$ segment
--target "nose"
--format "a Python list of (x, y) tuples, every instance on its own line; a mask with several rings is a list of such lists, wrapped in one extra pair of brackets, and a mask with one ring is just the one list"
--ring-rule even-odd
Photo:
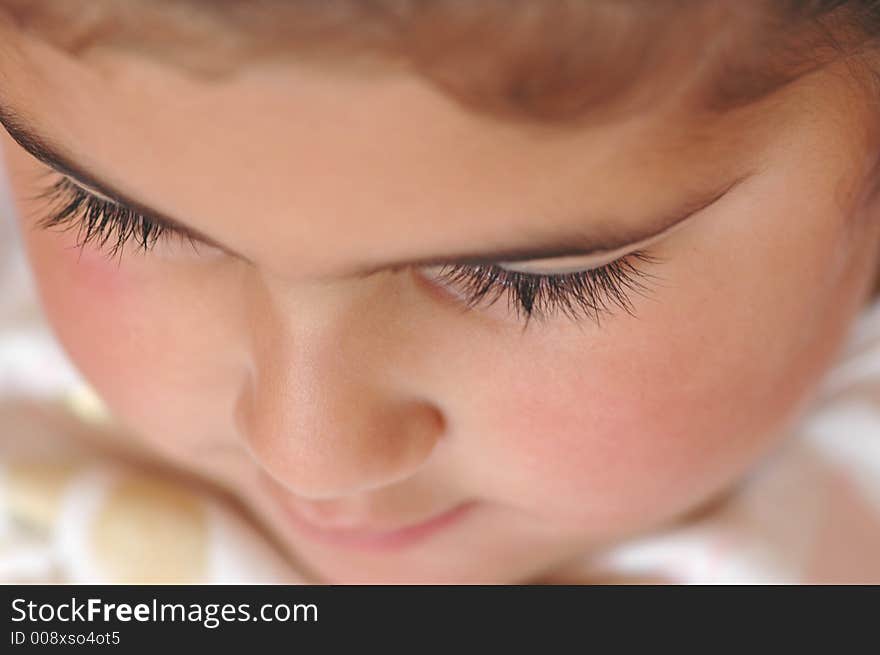
[(362, 305), (341, 305), (319, 322), (303, 320), (304, 312), (278, 314), (278, 307), (260, 317), (254, 339), (253, 367), (239, 397), (235, 416), (250, 452), (264, 470), (291, 493), (308, 499), (331, 499), (364, 492), (405, 480), (423, 468), (444, 432), (445, 419), (436, 405), (412, 388), (405, 388), (399, 367), (407, 365), (394, 353), (403, 352), (391, 321), (378, 331), (375, 317)]

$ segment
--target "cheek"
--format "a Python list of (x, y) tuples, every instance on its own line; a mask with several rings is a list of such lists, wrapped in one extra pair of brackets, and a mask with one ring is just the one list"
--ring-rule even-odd
[(46, 315), (66, 353), (114, 414), (146, 447), (186, 467), (225, 481), (234, 479), (248, 462), (238, 443), (230, 414), (218, 408), (232, 408), (243, 377), (242, 336), (246, 322), (238, 294), (240, 271), (204, 249), (195, 257), (189, 244), (172, 240), (160, 244), (148, 254), (127, 247), (120, 258), (111, 258), (94, 243), (78, 248), (75, 227), (67, 232), (40, 230), (35, 224), (47, 214), (47, 207), (35, 197), (45, 186), (37, 179), (43, 171), (0, 131), (0, 148), (9, 174), (21, 224), (20, 229)]
[(88, 246), (80, 251), (72, 234), (38, 233), (26, 234), (26, 244), (44, 308), (56, 334), (70, 356), (87, 378), (102, 392), (110, 392), (110, 400), (120, 400), (134, 385), (134, 378), (143, 376), (146, 357), (141, 357), (143, 347), (149, 348), (150, 344), (136, 344), (131, 329), (145, 314), (150, 316), (151, 308), (130, 278), (130, 269), (116, 265)]
[[(589, 528), (592, 534), (615, 533), (669, 518), (719, 490), (772, 444), (796, 397), (802, 393), (802, 384), (788, 385), (800, 367), (770, 371), (753, 349), (739, 349), (734, 357), (728, 357), (723, 337), (714, 345), (696, 346), (696, 333), (675, 343), (665, 342), (629, 352), (633, 359), (621, 360), (603, 352), (581, 357), (582, 367), (574, 367), (572, 357), (550, 363), (556, 374), (540, 373), (507, 388), (509, 399), (498, 404), (497, 433), (505, 442), (495, 444), (495, 464), (506, 472), (495, 479), (499, 489), (536, 513), (559, 522)], [(700, 321), (693, 329), (718, 327)]]
[(516, 381), (505, 389), (507, 400), (497, 399), (494, 433), (505, 438), (494, 445), (505, 472), (495, 479), (499, 489), (539, 515), (561, 522), (589, 528), (592, 534), (615, 533), (674, 515), (707, 495), (753, 460), (771, 439), (779, 417), (786, 412), (790, 399), (781, 394), (774, 398), (780, 380), (788, 372), (768, 371), (749, 349), (738, 349), (736, 357), (726, 358), (722, 336), (714, 345), (699, 345), (700, 330), (717, 328), (706, 320), (693, 323), (693, 333), (679, 332), (680, 340), (649, 343), (620, 355), (595, 351), (548, 361), (544, 371)]
[(206, 445), (220, 442), (228, 425), (216, 410), (229, 395), (224, 386), (234, 380), (222, 355), (234, 352), (221, 332), (205, 329), (216, 317), (204, 299), (209, 297), (203, 279), (136, 252), (123, 252), (121, 265), (89, 245), (80, 251), (75, 245), (75, 235), (36, 231), (26, 234), (26, 245), (47, 317), (71, 359), (113, 412), (161, 451), (183, 460)]
[[(859, 248), (838, 219), (840, 209), (831, 206), (795, 207), (766, 203), (762, 225), (720, 218), (677, 242), (679, 263), (664, 270), (669, 284), (654, 303), (641, 303), (637, 320), (622, 313), (600, 331), (591, 329), (577, 336), (545, 338), (524, 356), (484, 365), (506, 384), (493, 386), (479, 406), (491, 409), (482, 417), (486, 459), (481, 462), (495, 493), (538, 515), (597, 534), (632, 529), (672, 517), (720, 491), (777, 442), (807, 402), (833, 358), (860, 303), (876, 248)], [(796, 208), (804, 230), (791, 235), (787, 218)]]

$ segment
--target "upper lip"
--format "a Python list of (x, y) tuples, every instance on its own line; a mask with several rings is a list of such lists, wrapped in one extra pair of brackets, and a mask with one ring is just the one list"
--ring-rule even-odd
[(274, 494), (288, 513), (296, 520), (314, 530), (349, 537), (365, 537), (390, 535), (422, 526), (461, 508), (468, 503), (459, 503), (447, 506), (445, 509), (427, 514), (419, 519), (393, 523), (362, 511), (358, 512), (346, 509), (344, 504), (331, 501), (323, 501), (317, 502), (298, 499), (282, 488), (273, 480), (267, 480)]
[(445, 510), (433, 513), (417, 520), (393, 525), (366, 518), (348, 516), (331, 520), (316, 520), (304, 512), (298, 506), (287, 503), (286, 507), (298, 520), (309, 525), (313, 528), (323, 532), (332, 533), (340, 536), (355, 537), (386, 536), (424, 526), (460, 508), (463, 504), (454, 505)]

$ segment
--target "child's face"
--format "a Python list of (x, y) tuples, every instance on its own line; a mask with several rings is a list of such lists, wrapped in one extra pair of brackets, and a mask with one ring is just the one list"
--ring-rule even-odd
[[(293, 64), (251, 71), (221, 83), (197, 82), (130, 56), (93, 54), (76, 62), (13, 37), (5, 39), (0, 101), (100, 180), (238, 253), (168, 239), (144, 255), (129, 241), (118, 264), (94, 241), (77, 250), (76, 235), (31, 227), (50, 207), (29, 198), (42, 188), (37, 174), (46, 169), (4, 135), (4, 150), (25, 221), (23, 232), (49, 318), (68, 352), (115, 413), (176, 462), (219, 481), (247, 501), (320, 580), (349, 582), (489, 582), (531, 580), (579, 553), (679, 516), (724, 489), (769, 449), (808, 400), (866, 294), (880, 246), (880, 223), (865, 200), (877, 145), (865, 104), (846, 75), (832, 68), (800, 81), (757, 104), (715, 117), (684, 110), (684, 93), (658, 98), (637, 114), (550, 133), (470, 113), (414, 78), (399, 75), (351, 76)], [(423, 266), (358, 276), (354, 271), (406, 260), (578, 244), (611, 229), (642, 230), (709, 203), (663, 237), (605, 254), (518, 264), (527, 273), (593, 269), (640, 249), (654, 261), (629, 260), (646, 274), (644, 295), (627, 290), (635, 317), (607, 302), (613, 313), (573, 321), (561, 313), (523, 327), (504, 295), (493, 305), (463, 310), (462, 289)], [(315, 533), (289, 517), (288, 510), (342, 530)], [(388, 535), (376, 535), (450, 512), (436, 522)]]

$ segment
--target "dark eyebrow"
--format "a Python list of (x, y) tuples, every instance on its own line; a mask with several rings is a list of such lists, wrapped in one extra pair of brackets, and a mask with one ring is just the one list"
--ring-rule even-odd
[[(584, 229), (559, 228), (558, 235), (537, 234), (523, 240), (531, 245), (524, 247), (504, 247), (445, 256), (401, 260), (357, 268), (350, 275), (364, 277), (386, 270), (395, 270), (407, 267), (443, 265), (484, 265), (502, 262), (522, 262), (552, 258), (595, 255), (613, 251), (657, 237), (719, 200), (745, 179), (746, 175), (685, 203), (677, 210), (661, 217), (648, 226), (630, 231), (622, 231), (619, 225), (605, 224), (605, 234), (599, 226), (592, 225)], [(158, 223), (248, 262), (253, 263), (249, 258), (219, 243), (209, 236), (179, 221), (128, 197), (84, 168), (76, 164), (58, 148), (29, 128), (16, 113), (6, 109), (0, 103), (0, 123), (18, 144), (38, 160), (89, 189), (99, 192), (117, 203)]]

